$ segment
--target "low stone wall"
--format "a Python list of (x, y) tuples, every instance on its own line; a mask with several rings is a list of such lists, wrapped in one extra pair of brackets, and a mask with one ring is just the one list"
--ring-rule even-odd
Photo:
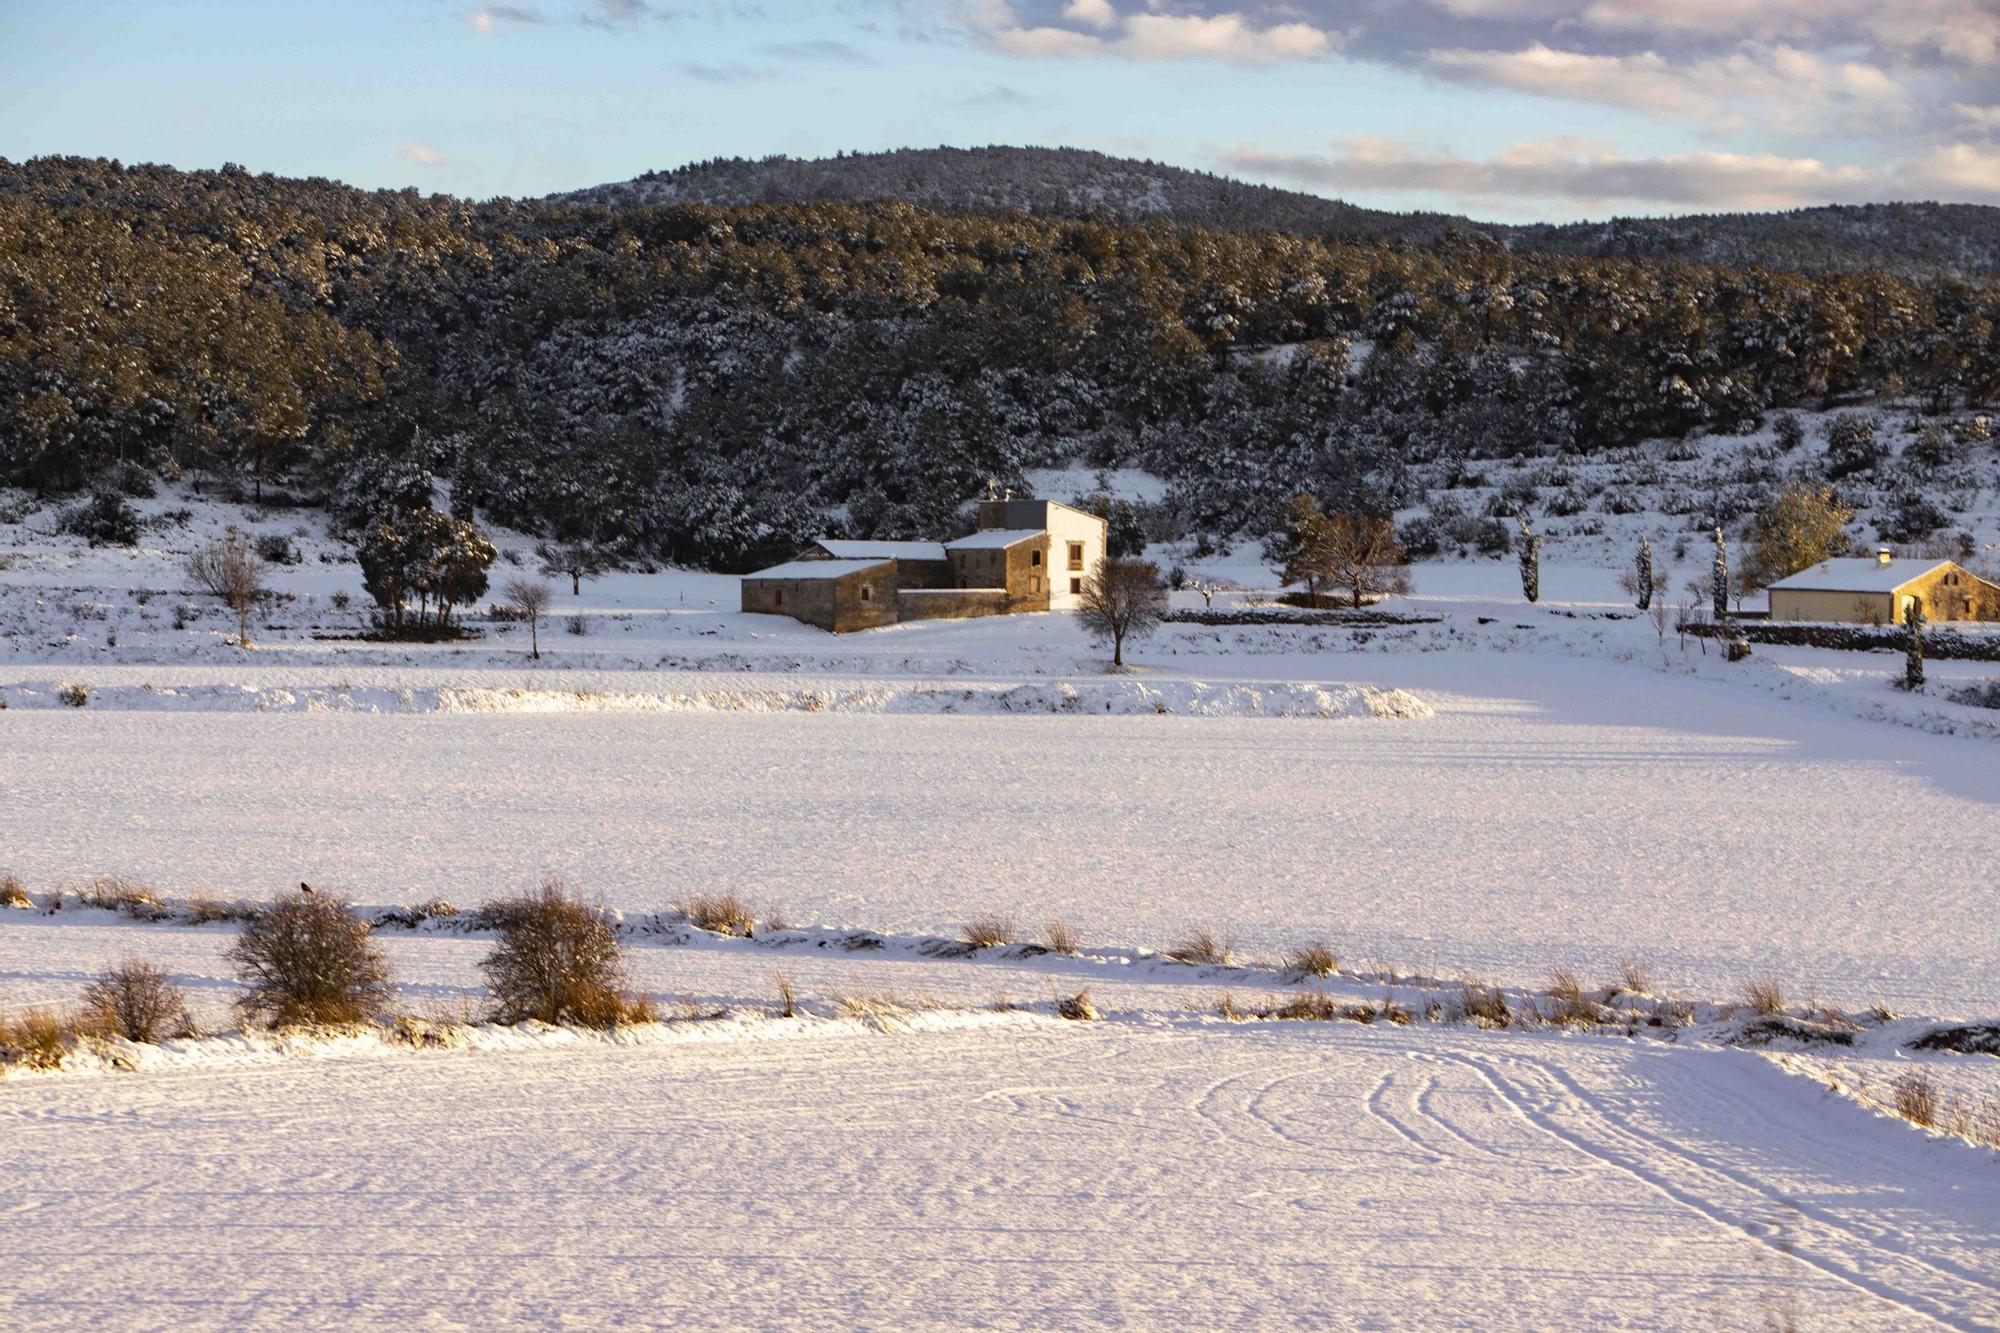
[[(1782, 646), (1803, 646), (1830, 650), (1904, 652), (1907, 645), (1907, 632), (1899, 628), (1800, 622), (1735, 622), (1719, 625), (1712, 622), (1688, 623), (1679, 627), (1681, 632), (1697, 637), (1746, 640), (1753, 643)], [(1927, 625), (1924, 638), (1924, 656), (1942, 660), (2000, 661), (2000, 635), (1969, 635)]]
[(1010, 609), (1008, 592), (1003, 588), (950, 589), (905, 589), (899, 591), (897, 597), (898, 618), (902, 620), (970, 618), (1006, 614)]

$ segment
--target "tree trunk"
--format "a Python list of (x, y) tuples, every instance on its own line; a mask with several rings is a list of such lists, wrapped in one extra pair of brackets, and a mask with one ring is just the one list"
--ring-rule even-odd
[(1122, 667), (1122, 647), (1124, 632), (1120, 630), (1114, 634), (1114, 667)]
[(538, 617), (530, 615), (531, 637), (531, 658), (539, 660), (538, 635)]
[(573, 570), (571, 572), (572, 576), (573, 596), (580, 596), (580, 570)]
[(1352, 600), (1354, 609), (1360, 609), (1362, 605), (1363, 581), (1357, 577), (1352, 586)]

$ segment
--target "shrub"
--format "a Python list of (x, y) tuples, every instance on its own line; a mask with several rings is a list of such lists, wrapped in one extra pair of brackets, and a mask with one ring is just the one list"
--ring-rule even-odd
[(1783, 991), (1777, 982), (1767, 977), (1757, 977), (1746, 982), (1743, 992), (1745, 1003), (1754, 1014), (1766, 1017), (1775, 1016), (1783, 1013), (1786, 1003)]
[(1653, 979), (1649, 969), (1643, 961), (1636, 959), (1624, 959), (1619, 965), (1619, 977), (1618, 988), (1621, 992), (1637, 995), (1648, 995), (1652, 993)]
[(753, 937), (756, 924), (755, 915), (743, 899), (730, 891), (720, 893), (691, 895), (680, 902), (676, 908), (690, 924), (700, 929), (729, 936), (748, 938)]
[(199, 547), (188, 556), (186, 566), (190, 579), (223, 602), (238, 617), (238, 643), (248, 647), (248, 625), (250, 617), (264, 593), (265, 559), (241, 532), (231, 531), (224, 539)]
[(1599, 1021), (1600, 1015), (1596, 1004), (1588, 998), (1577, 974), (1569, 968), (1559, 966), (1552, 969), (1548, 994), (1552, 1001), (1550, 1021), (1563, 1025), (1593, 1024)]
[(986, 914), (965, 924), (962, 929), (962, 939), (974, 949), (997, 948), (1012, 943), (1017, 937), (1013, 922), (1007, 917), (996, 914)]
[(1314, 942), (1288, 954), (1285, 960), (1286, 969), (1299, 975), (1323, 978), (1333, 976), (1339, 969), (1339, 960), (1332, 948), (1323, 942)]
[(1939, 1110), (1939, 1096), (1935, 1085), (1926, 1073), (1912, 1071), (1900, 1078), (1894, 1086), (1895, 1107), (1897, 1114), (1913, 1123), (1927, 1128), (1936, 1126)]
[(565, 621), (565, 629), (568, 634), (579, 637), (587, 636), (590, 631), (589, 620), (581, 614), (573, 614)]
[(774, 980), (781, 1004), (781, 1017), (788, 1019), (797, 1018), (796, 996), (793, 983), (787, 974), (780, 972), (775, 975)]
[(100, 1015), (117, 1034), (132, 1042), (153, 1043), (187, 1018), (185, 998), (164, 971), (146, 962), (127, 961), (104, 973), (86, 987), (81, 998), (85, 1009)]
[(1066, 955), (1073, 955), (1079, 953), (1081, 946), (1080, 938), (1073, 928), (1061, 919), (1050, 920), (1045, 928), (1044, 941), (1047, 947), (1053, 952)]
[(140, 524), (138, 514), (126, 500), (114, 490), (105, 489), (96, 492), (88, 499), (64, 512), (60, 519), (60, 528), (67, 533), (83, 537), (93, 546), (104, 545), (135, 546), (138, 540)]
[(58, 690), (58, 698), (64, 705), (74, 708), (81, 708), (87, 705), (91, 690), (87, 684), (69, 682), (61, 684)]
[(1202, 928), (1195, 928), (1188, 931), (1164, 953), (1172, 961), (1190, 965), (1226, 965), (1230, 958), (1230, 951), (1226, 943), (1218, 940), (1210, 931)]
[(271, 564), (282, 565), (295, 565), (301, 562), (300, 553), (289, 537), (281, 533), (259, 534), (254, 541), (254, 550), (261, 559)]
[(533, 1019), (552, 1024), (569, 1022), (592, 1027), (612, 1027), (629, 1018), (629, 1009), (620, 992), (623, 981), (623, 945), (602, 912), (570, 895), (560, 879), (550, 875), (536, 892), (487, 906), (488, 915), (501, 923), (499, 943), (480, 965), (505, 1023)]
[(10, 871), (0, 870), (0, 908), (32, 908), (34, 904), (23, 882), (19, 876)]
[(0, 1024), (0, 1044), (10, 1059), (34, 1069), (54, 1069), (59, 1067), (70, 1049), (84, 1038), (112, 1035), (103, 1016), (86, 1011), (57, 1012), (45, 1009), (32, 1009), (12, 1024)]
[(1282, 1020), (1309, 1021), (1332, 1021), (1341, 1016), (1340, 1007), (1331, 996), (1318, 992), (1305, 992), (1270, 1010), (1267, 1016)]
[(364, 1020), (386, 1001), (390, 993), (388, 969), (365, 923), (352, 916), (344, 899), (301, 891), (289, 893), (248, 922), (228, 955), (249, 992), (236, 1003), (247, 1013), (266, 1017), (276, 1026), (352, 1024)]
[(1099, 1013), (1091, 999), (1089, 990), (1085, 988), (1072, 995), (1058, 998), (1056, 1004), (1056, 1013), (1063, 1019), (1075, 1021), (1094, 1021), (1098, 1019)]

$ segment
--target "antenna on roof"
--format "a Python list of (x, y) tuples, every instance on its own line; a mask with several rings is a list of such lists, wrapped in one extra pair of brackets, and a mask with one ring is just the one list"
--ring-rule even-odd
[(986, 479), (986, 493), (984, 498), (989, 501), (995, 499), (998, 486), (997, 478), (989, 475)]

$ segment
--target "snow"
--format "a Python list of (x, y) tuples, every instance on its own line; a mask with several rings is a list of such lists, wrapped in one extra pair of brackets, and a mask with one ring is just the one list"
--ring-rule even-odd
[(938, 542), (919, 541), (821, 539), (814, 544), (833, 557), (844, 559), (903, 559), (941, 562), (948, 559), (944, 545)]
[(1045, 537), (1047, 533), (1045, 529), (985, 529), (946, 543), (947, 549), (970, 550), (1005, 549), (1029, 540)]
[[(38, 893), (91, 874), (130, 874), (171, 895), (265, 900), (302, 879), (378, 907), (446, 897), (467, 908), (555, 873), (624, 915), (634, 987), (722, 1018), (603, 1037), (537, 1029), (455, 1028), (445, 1050), (412, 1050), (376, 1035), (294, 1038), (240, 1032), (78, 1061), (81, 1069), (0, 1077), (0, 1323), (8, 1327), (515, 1324), (749, 1326), (1993, 1327), (2000, 1317), (2000, 1158), (1885, 1116), (1881, 1096), (1913, 1067), (1969, 1098), (2000, 1098), (1993, 1060), (1913, 1053), (1907, 1042), (1932, 1019), (1990, 1021), (2000, 1009), (2000, 892), (1989, 873), (2000, 795), (2000, 715), (1945, 699), (1992, 664), (1933, 661), (1928, 691), (1898, 691), (1899, 655), (1760, 646), (1737, 664), (1638, 615), (1588, 541), (1550, 547), (1540, 605), (1523, 605), (1512, 561), (1424, 564), (1392, 624), (1171, 624), (1129, 648), (1122, 673), (1068, 614), (913, 622), (837, 639), (781, 617), (738, 615), (738, 579), (684, 571), (629, 571), (558, 589), (532, 661), (525, 626), (474, 616), (457, 644), (368, 642), (357, 573), (307, 515), (270, 516), (169, 493), (140, 508), (175, 518), (127, 553), (48, 534), (46, 510), (0, 536), (0, 857)], [(1601, 986), (1630, 958), (1698, 1009), (1698, 1026), (1627, 1036), (1219, 1020), (1215, 997), (1298, 993), (1281, 955), (1319, 938), (1341, 954), (1340, 975), (1311, 985), (1347, 1002), (1447, 1000), (1473, 974), (1525, 1001), (1560, 963)], [(0, 1012), (73, 1001), (98, 969), (127, 956), (159, 962), (212, 1026), (228, 1024), (232, 927), (134, 923), (75, 902), (58, 911), (0, 910)], [(229, 616), (189, 590), (179, 559), (229, 523), (293, 536), (302, 554), (242, 651)], [(450, 1018), (481, 1009), (483, 938), (445, 920), (377, 932), (408, 1011)], [(1727, 1003), (1752, 976), (1780, 981), (1798, 1012), (1883, 1005), (1924, 1019), (1861, 1020), (1851, 1047), (1734, 1049)], [(791, 924), (743, 942), (692, 933), (665, 909), (694, 892), (733, 891)], [(1031, 938), (1059, 916), (1085, 941), (1078, 957), (959, 946), (962, 923), (999, 911)], [(1267, 605), (1274, 580), (1250, 550), (1204, 559), (1155, 549), (1153, 558), (1235, 583), (1217, 609)], [(1190, 968), (1157, 953), (1193, 926), (1227, 938), (1237, 963)], [(837, 995), (908, 996), (912, 1011), (889, 1025), (836, 1017)], [(1050, 997), (1088, 986), (1105, 1022), (1058, 1023)], [(808, 1020), (768, 1016), (781, 972), (807, 997)], [(495, 533), (518, 565), (533, 543)]]
[(1874, 558), (1830, 560), (1772, 583), (1774, 589), (1846, 592), (1890, 592), (1941, 567), (1948, 562), (1938, 561), (1882, 562)]
[(1745, 1052), (1663, 1050), (1614, 1041), (1207, 1023), (1066, 1025), (998, 1016), (921, 1031), (854, 1037), (423, 1053), (398, 1059), (326, 1059), (11, 1084), (0, 1161), (10, 1188), (0, 1233), (15, 1258), (0, 1277), (0, 1316), (12, 1327), (407, 1327), (418, 1324), (708, 1327), (1157, 1326), (1300, 1326), (1525, 1329), (1617, 1326), (1977, 1329), (2000, 1319), (1999, 1206), (1990, 1153), (1924, 1139)]
[(801, 560), (783, 563), (756, 571), (746, 577), (763, 580), (783, 579), (804, 580), (831, 580), (880, 568), (889, 562), (882, 558)]

